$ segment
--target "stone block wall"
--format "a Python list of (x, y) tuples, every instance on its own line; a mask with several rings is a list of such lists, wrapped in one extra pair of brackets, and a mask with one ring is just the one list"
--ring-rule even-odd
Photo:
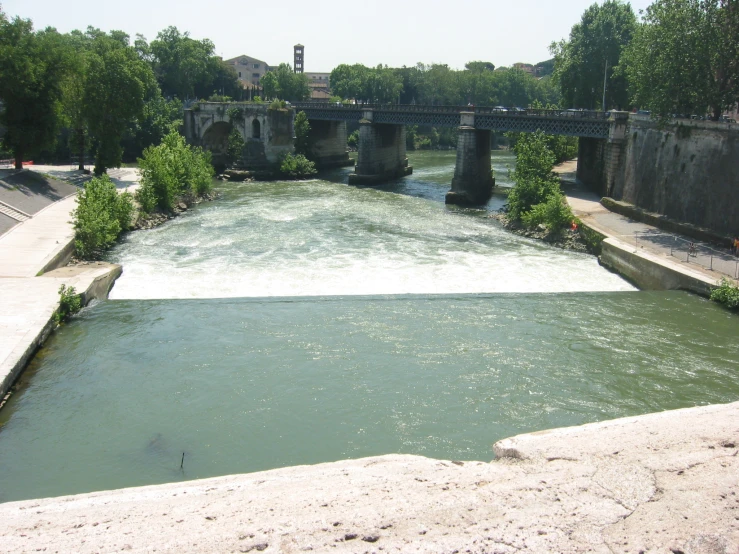
[(707, 228), (719, 233), (739, 237), (739, 129), (737, 125), (687, 121), (661, 128), (653, 121), (636, 119), (630, 122), (627, 140), (611, 194), (615, 199), (626, 201), (646, 210), (665, 215), (676, 220)]
[(334, 121), (314, 120), (310, 122), (310, 130), (309, 139), (311, 146), (311, 152), (317, 166), (321, 168), (351, 165), (351, 160), (349, 159), (347, 147), (347, 131), (346, 122), (342, 121)]
[[(243, 153), (242, 166), (252, 169), (260, 169), (276, 164), (283, 155), (294, 152), (293, 139), (293, 123), (294, 113), (292, 109), (270, 110), (268, 104), (234, 103), (219, 103), (201, 102), (196, 109), (185, 110), (184, 121), (185, 137), (189, 144), (200, 146), (212, 153), (214, 165), (222, 165), (226, 163), (225, 155), (228, 135), (234, 127), (241, 133), (246, 143)], [(229, 111), (234, 108), (238, 109), (240, 114), (238, 118), (229, 118)]]
[(494, 184), (491, 163), (491, 132), (486, 130), (480, 130), (467, 126), (461, 126), (458, 131), (456, 164), (450, 192), (446, 195), (446, 202), (455, 204), (470, 205), (482, 204), (488, 201), (491, 195)]
[(406, 153), (406, 132), (405, 127), (401, 125), (373, 124), (368, 121), (360, 121), (359, 153), (354, 176), (363, 176), (369, 178), (379, 178), (397, 175), (405, 174), (408, 164)]

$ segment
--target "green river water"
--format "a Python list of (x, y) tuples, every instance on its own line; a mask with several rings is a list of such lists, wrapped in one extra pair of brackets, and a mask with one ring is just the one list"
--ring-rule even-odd
[[(415, 175), (376, 189), (348, 188), (344, 169), (301, 183), (218, 184), (222, 196), (153, 231), (131, 233), (109, 256), (125, 268), (108, 301), (91, 306), (48, 340), (20, 381), (19, 391), (0, 413), (0, 502), (190, 479), (389, 453), (408, 453), (448, 459), (491, 460), (493, 441), (519, 433), (682, 407), (732, 401), (739, 399), (739, 317), (701, 298), (678, 292), (639, 292), (586, 255), (563, 251), (509, 234), (487, 215), (505, 200), (495, 196), (486, 210), (447, 209), (442, 202), (453, 172), (454, 152), (414, 154)], [(505, 184), (510, 155), (494, 153), (499, 183)]]

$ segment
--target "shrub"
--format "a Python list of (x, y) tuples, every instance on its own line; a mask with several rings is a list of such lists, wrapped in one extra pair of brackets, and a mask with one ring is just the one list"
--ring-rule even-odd
[(511, 218), (518, 221), (535, 206), (547, 202), (550, 196), (560, 194), (558, 177), (551, 172), (555, 161), (554, 153), (548, 147), (546, 135), (540, 131), (531, 134), (523, 133), (518, 136), (514, 148), (517, 160), (515, 169), (512, 174), (512, 178), (515, 184), (508, 197), (508, 211)]
[(556, 232), (570, 225), (575, 218), (563, 195), (559, 192), (554, 192), (549, 196), (545, 202), (534, 205), (530, 211), (522, 215), (521, 219), (524, 224), (530, 227), (534, 227), (540, 224), (545, 224), (550, 233)]
[(717, 287), (712, 290), (710, 295), (710, 299), (723, 304), (730, 309), (739, 309), (739, 287), (726, 278), (722, 278)]
[(283, 159), (280, 165), (280, 171), (285, 177), (293, 179), (301, 179), (316, 174), (315, 164), (300, 154), (295, 155), (287, 154)]
[(94, 259), (99, 257), (103, 251), (114, 243), (121, 232), (130, 228), (133, 211), (132, 197), (130, 193), (118, 194), (116, 187), (107, 175), (91, 179), (85, 185), (84, 190), (77, 195), (77, 206), (72, 214), (75, 233), (75, 247), (78, 256), (84, 259)]
[(349, 147), (354, 147), (355, 149), (358, 145), (359, 137), (359, 131), (355, 129), (347, 138), (347, 143)]
[(296, 116), (294, 121), (295, 141), (295, 152), (304, 156), (309, 156), (311, 151), (310, 136), (310, 124), (306, 114), (304, 111), (299, 111)]
[(144, 150), (143, 157), (138, 160), (141, 173), (141, 185), (136, 194), (136, 198), (140, 204), (143, 212), (149, 213), (156, 207), (170, 211), (181, 196), (198, 196), (209, 192), (212, 185), (213, 170), (210, 153), (198, 147), (192, 147), (186, 144), (184, 138), (175, 131), (171, 131), (158, 146), (153, 146)]
[(261, 96), (257, 95), (258, 96), (254, 96), (252, 100), (253, 103), (263, 103), (263, 100)]
[(246, 145), (241, 133), (234, 127), (231, 131), (228, 138), (227, 155), (227, 161), (230, 166), (234, 166), (238, 162), (242, 160), (243, 155), (243, 151)]
[(56, 323), (60, 324), (68, 320), (73, 315), (80, 311), (82, 302), (81, 295), (77, 294), (75, 287), (66, 287), (66, 285), (62, 284), (58, 291), (60, 297), (59, 306), (53, 317)]
[(275, 99), (270, 105), (268, 109), (271, 110), (278, 110), (285, 109), (286, 107), (286, 102), (283, 100)]

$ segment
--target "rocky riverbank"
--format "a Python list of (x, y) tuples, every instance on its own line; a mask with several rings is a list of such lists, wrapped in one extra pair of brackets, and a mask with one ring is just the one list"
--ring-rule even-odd
[(505, 212), (497, 212), (487, 216), (501, 222), (504, 227), (509, 231), (520, 236), (540, 240), (553, 246), (568, 250), (583, 252), (592, 252), (581, 236), (577, 228), (566, 229), (552, 233), (544, 225), (540, 225), (535, 228), (529, 228), (522, 225), (518, 222), (511, 220)]
[(174, 207), (171, 212), (158, 211), (148, 214), (139, 214), (133, 227), (134, 230), (144, 230), (154, 228), (174, 218), (187, 211), (194, 205), (199, 204), (204, 201), (210, 201), (215, 200), (218, 196), (218, 192), (211, 192), (192, 199), (186, 198), (181, 199)]

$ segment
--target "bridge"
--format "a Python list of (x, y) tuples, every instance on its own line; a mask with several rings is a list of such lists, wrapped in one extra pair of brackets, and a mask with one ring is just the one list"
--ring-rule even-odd
[(413, 173), (406, 154), (406, 125), (419, 125), (458, 128), (456, 170), (445, 202), (462, 205), (482, 205), (489, 199), (494, 185), (491, 163), (491, 132), (533, 132), (540, 129), (546, 133), (579, 137), (578, 178), (596, 190), (609, 191), (619, 165), (629, 119), (627, 113), (572, 110), (512, 109), (466, 106), (397, 105), (314, 103), (296, 103), (289, 109), (272, 110), (267, 104), (202, 102), (185, 112), (185, 136), (190, 143), (200, 145), (212, 152), (215, 163), (225, 164), (228, 135), (231, 129), (237, 129), (246, 141), (241, 163), (250, 168), (273, 167), (285, 153), (293, 151), (293, 116), (303, 110), (310, 120), (312, 153), (319, 167), (353, 165), (346, 150), (347, 122), (357, 122), (359, 126), (358, 158), (354, 171), (349, 177), (349, 184), (372, 185)]
[[(628, 113), (575, 110), (513, 109), (467, 106), (395, 105), (317, 103), (296, 103), (294, 109), (305, 112), (313, 127), (320, 127), (322, 136), (340, 136), (342, 132), (332, 132), (331, 127), (345, 127), (347, 121), (358, 122), (360, 127), (357, 164), (354, 173), (349, 176), (349, 184), (372, 184), (413, 173), (406, 156), (405, 125), (422, 125), (458, 128), (457, 156), (452, 186), (446, 197), (446, 203), (465, 205), (477, 205), (485, 203), (490, 197), (494, 183), (491, 170), (491, 132), (532, 132), (540, 130), (546, 133), (580, 137), (578, 176), (587, 181), (608, 181), (609, 171), (617, 165), (628, 119)], [(602, 182), (592, 183), (598, 188), (606, 188)]]

